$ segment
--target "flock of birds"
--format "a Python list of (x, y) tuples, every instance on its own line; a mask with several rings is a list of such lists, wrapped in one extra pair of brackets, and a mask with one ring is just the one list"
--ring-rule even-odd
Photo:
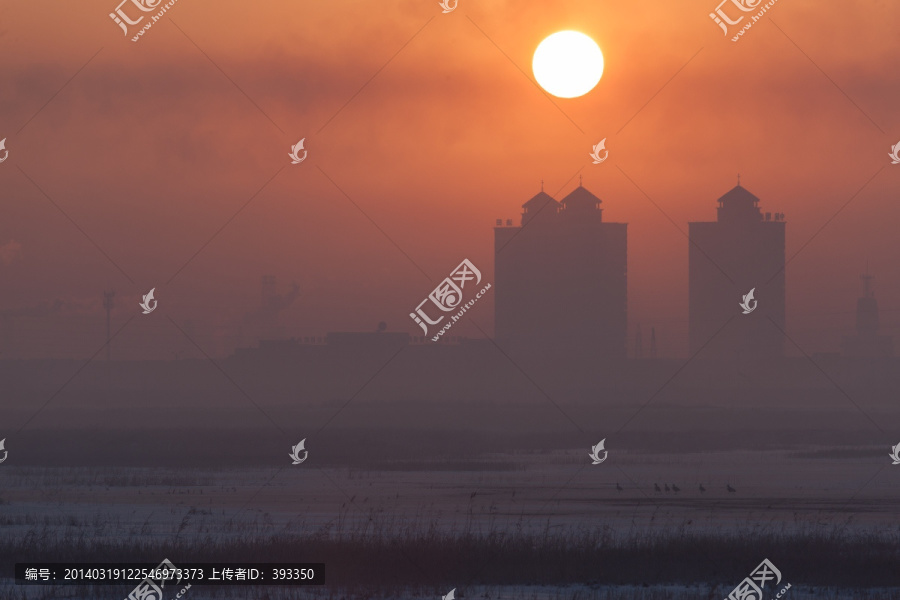
[[(681, 488), (674, 484), (670, 485), (664, 482), (664, 492), (680, 492)], [(730, 493), (735, 493), (736, 489), (729, 484), (726, 484), (726, 490)], [(654, 483), (654, 488), (656, 492), (663, 492), (658, 483)], [(702, 493), (707, 491), (701, 482), (699, 485), (699, 491)], [(617, 481), (616, 488), (619, 492), (625, 491)]]

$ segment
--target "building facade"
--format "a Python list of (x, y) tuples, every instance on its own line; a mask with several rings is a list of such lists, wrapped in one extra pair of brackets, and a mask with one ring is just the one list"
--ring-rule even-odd
[[(689, 340), (691, 357), (701, 352), (703, 357), (735, 360), (777, 358), (784, 355), (785, 307), (785, 222), (783, 213), (763, 213), (759, 206), (759, 199), (739, 184), (718, 200), (717, 220), (713, 222), (694, 222), (689, 224)], [(753, 289), (752, 312), (746, 315), (740, 305), (743, 298)]]
[(505, 349), (516, 354), (593, 364), (600, 360), (624, 358), (626, 350), (627, 308), (627, 223), (604, 223), (599, 198), (580, 185), (559, 202), (542, 191), (524, 204), (520, 227), (499, 224), (495, 229), (495, 322), (497, 342)]

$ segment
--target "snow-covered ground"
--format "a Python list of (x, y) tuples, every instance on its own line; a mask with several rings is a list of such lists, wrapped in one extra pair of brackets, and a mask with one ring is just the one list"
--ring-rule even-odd
[(488, 528), (570, 526), (601, 522), (618, 529), (689, 527), (696, 531), (744, 530), (750, 527), (796, 527), (827, 522), (875, 527), (895, 523), (895, 503), (900, 484), (888, 458), (821, 459), (798, 457), (796, 451), (736, 452), (667, 455), (618, 453), (600, 465), (592, 465), (585, 450), (548, 453), (525, 453), (482, 456), (477, 470), (450, 470), (438, 461), (424, 461), (415, 468), (404, 462), (402, 470), (365, 470), (316, 467), (314, 455), (302, 465), (252, 469), (40, 468), (5, 466), (0, 472), (0, 526), (5, 535), (21, 535), (38, 525), (63, 526), (68, 523), (95, 528), (98, 536), (191, 534), (235, 519), (278, 527), (327, 525), (351, 528), (377, 514), (380, 519), (411, 526), (434, 525), (451, 530), (465, 526)]
[[(438, 461), (408, 461), (378, 470), (317, 467), (314, 454), (302, 465), (243, 469), (180, 469), (104, 467), (48, 468), (5, 466), (0, 470), (0, 538), (11, 545), (33, 539), (36, 549), (75, 540), (88, 546), (106, 543), (200, 541), (213, 535), (218, 542), (315, 531), (332, 538), (364, 531), (368, 535), (397, 536), (434, 527), (449, 534), (487, 534), (492, 531), (545, 532), (603, 528), (610, 543), (656, 534), (740, 535), (756, 532), (790, 534), (830, 528), (850, 535), (896, 529), (896, 503), (900, 482), (888, 459), (870, 456), (821, 459), (819, 448), (786, 451), (659, 454), (617, 452), (602, 464), (592, 465), (585, 449), (541, 453), (521, 452), (483, 455), (465, 470), (453, 470), (453, 463)], [(527, 600), (726, 597), (736, 582), (704, 583), (699, 588), (651, 586), (481, 587), (460, 590), (456, 597)], [(106, 598), (102, 595), (85, 595), (87, 588), (29, 588), (0, 584), (0, 598)], [(350, 598), (327, 586), (297, 590), (274, 588), (258, 598)], [(848, 597), (822, 589), (805, 591), (797, 586), (785, 597), (795, 599)], [(425, 590), (409, 590), (399, 581), (395, 598), (441, 597)], [(889, 598), (891, 591), (854, 592), (853, 598)], [(196, 599), (212, 598), (208, 589), (194, 586), (185, 597)], [(234, 587), (234, 598), (250, 598)]]

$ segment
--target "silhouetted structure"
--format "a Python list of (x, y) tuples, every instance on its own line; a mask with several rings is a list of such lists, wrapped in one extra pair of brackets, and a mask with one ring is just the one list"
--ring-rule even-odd
[(380, 330), (375, 332), (330, 332), (326, 335), (325, 342), (328, 346), (358, 350), (390, 348), (398, 349), (409, 345), (411, 340), (409, 334), (402, 332), (389, 332)]
[[(785, 325), (785, 223), (783, 214), (761, 213), (759, 199), (741, 186), (738, 180), (738, 185), (718, 199), (717, 222), (693, 222), (689, 224), (689, 338), (691, 354), (696, 353), (706, 346), (704, 356), (726, 359), (773, 358), (782, 356), (784, 349), (783, 332)], [(744, 316), (739, 306), (742, 297), (753, 288), (758, 309)]]
[(862, 296), (857, 300), (856, 319), (856, 326), (857, 334), (853, 336), (845, 336), (841, 345), (842, 353), (847, 356), (857, 358), (880, 358), (893, 357), (894, 353), (892, 336), (878, 335), (879, 323), (879, 310), (871, 285), (873, 277), (867, 273), (861, 276), (863, 287)]
[(104, 294), (103, 306), (106, 312), (106, 327), (107, 331), (106, 352), (106, 358), (108, 362), (111, 358), (111, 314), (114, 304), (115, 291), (105, 291)]
[(627, 319), (627, 224), (602, 222), (601, 200), (580, 185), (559, 203), (542, 191), (524, 204), (520, 227), (498, 225), (495, 229), (495, 314), (496, 339), (502, 347), (513, 352), (551, 359), (575, 360), (592, 364), (606, 358), (624, 358), (626, 353)]
[(299, 295), (299, 285), (292, 283), (291, 288), (287, 293), (279, 294), (276, 277), (272, 275), (264, 275), (261, 279), (261, 304), (259, 309), (244, 316), (243, 322), (258, 327), (261, 338), (269, 338), (278, 337), (281, 331), (278, 321), (280, 314), (292, 304)]

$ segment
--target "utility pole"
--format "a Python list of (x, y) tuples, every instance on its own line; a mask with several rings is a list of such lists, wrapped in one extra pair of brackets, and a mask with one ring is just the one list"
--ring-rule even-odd
[(104, 295), (103, 306), (106, 311), (106, 318), (107, 338), (106, 349), (107, 361), (111, 360), (111, 330), (110, 326), (111, 320), (111, 313), (114, 303), (115, 291), (104, 291)]

